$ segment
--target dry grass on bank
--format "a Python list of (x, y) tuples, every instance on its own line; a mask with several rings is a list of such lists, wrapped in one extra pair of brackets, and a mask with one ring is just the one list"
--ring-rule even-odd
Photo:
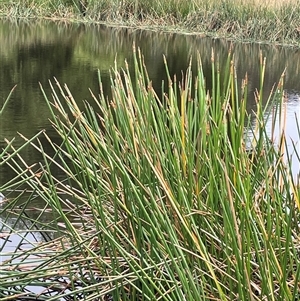
[(264, 1), (260, 0), (237, 0), (233, 2), (235, 2), (238, 4), (244, 5), (247, 4), (253, 4), (257, 6), (267, 6), (276, 8), (280, 7), (284, 5), (296, 4), (300, 2), (297, 0), (268, 0)]
[(176, 0), (165, 0), (153, 1), (141, 0), (137, 1), (127, 0), (46, 0), (20, 1), (13, 4), (5, 0), (0, 8), (0, 17), (17, 19), (47, 18), (89, 23), (102, 23), (115, 26), (124, 26), (155, 30), (164, 30), (178, 32), (200, 33), (219, 38), (224, 38), (246, 42), (260, 42), (299, 46), (300, 34), (300, 11), (299, 0), (220, 0), (194, 0), (190, 1)]

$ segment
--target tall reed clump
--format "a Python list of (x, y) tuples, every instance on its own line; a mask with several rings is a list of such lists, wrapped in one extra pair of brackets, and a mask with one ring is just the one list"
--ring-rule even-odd
[[(289, 164), (282, 159), (282, 148), (275, 146), (267, 135), (261, 103), (262, 92), (257, 94), (256, 128), (253, 132), (253, 149), (245, 148), (245, 137), (249, 127), (246, 109), (247, 94), (247, 79), (243, 80), (242, 89), (238, 87), (234, 66), (230, 54), (224, 71), (220, 70), (212, 54), (212, 86), (209, 93), (199, 58), (197, 74), (193, 75), (190, 66), (181, 80), (169, 76), (169, 81), (162, 88), (162, 97), (153, 89), (141, 56), (135, 54), (134, 75), (127, 69), (119, 71), (117, 67), (112, 70), (111, 81), (112, 98), (108, 99), (103, 95), (100, 75), (100, 96), (93, 95), (97, 107), (86, 102), (82, 113), (67, 86), (62, 87), (57, 81), (52, 87), (52, 100), (44, 93), (51, 112), (53, 125), (63, 142), (58, 146), (44, 133), (56, 154), (52, 157), (45, 152), (41, 143), (35, 141), (30, 144), (44, 155), (38, 169), (27, 165), (18, 154), (10, 157), (8, 164), (24, 179), (33, 192), (21, 206), (14, 201), (6, 203), (4, 210), (14, 212), (19, 209), (18, 220), (25, 220), (42, 233), (50, 231), (57, 233), (47, 242), (35, 244), (25, 250), (20, 243), (14, 253), (6, 254), (8, 259), (1, 264), (0, 298), (37, 297), (42, 300), (297, 300), (300, 268), (299, 263), (299, 191), (292, 177)], [(34, 220), (25, 213), (34, 194), (45, 201), (45, 207), (40, 209)], [(269, 102), (280, 100), (282, 89), (282, 78), (279, 85), (270, 96)], [(263, 88), (264, 62), (261, 62), (261, 91)], [(53, 216), (50, 222), (42, 218), (50, 212)], [(286, 141), (282, 135), (281, 146)]]

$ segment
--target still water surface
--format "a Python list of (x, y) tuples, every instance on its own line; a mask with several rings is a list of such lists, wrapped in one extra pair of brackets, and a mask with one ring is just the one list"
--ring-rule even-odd
[[(49, 81), (56, 77), (61, 84), (66, 82), (79, 104), (83, 100), (92, 101), (88, 88), (97, 94), (99, 90), (97, 71), (100, 69), (105, 92), (108, 93), (110, 85), (109, 70), (116, 62), (119, 67), (124, 67), (125, 58), (132, 66), (132, 47), (133, 43), (140, 48), (144, 56), (147, 68), (154, 87), (157, 91), (161, 91), (161, 81), (166, 79), (163, 55), (167, 58), (170, 74), (177, 74), (179, 79), (182, 71), (186, 70), (191, 56), (196, 70), (196, 53), (200, 53), (208, 86), (210, 81), (212, 48), (222, 67), (226, 61), (230, 44), (233, 48), (239, 82), (247, 72), (249, 80), (249, 112), (254, 106), (254, 92), (259, 86), (259, 56), (260, 50), (267, 59), (264, 95), (265, 102), (274, 84), (277, 84), (282, 72), (286, 68), (285, 88), (288, 96), (285, 107), (287, 114), (286, 135), (291, 146), (299, 140), (296, 128), (296, 114), (299, 119), (300, 107), (300, 50), (296, 49), (254, 44), (231, 44), (230, 42), (194, 36), (127, 29), (109, 28), (102, 26), (70, 24), (49, 22), (41, 22), (33, 23), (0, 21), (0, 106), (12, 87), (17, 85), (10, 102), (0, 120), (0, 148), (5, 147), (4, 138), (10, 139), (17, 136), (17, 132), (21, 132), (24, 136), (31, 137), (42, 129), (46, 129), (50, 137), (54, 135), (50, 125), (48, 108), (43, 98), (39, 85), (40, 82), (50, 97)], [(14, 176), (9, 168), (4, 166), (0, 171), (0, 186)], [(40, 159), (38, 154), (29, 149), (24, 151), (23, 157), (29, 162), (36, 162)], [(293, 159), (293, 171), (296, 176), (299, 172), (299, 161), (294, 155)], [(15, 146), (22, 143), (21, 139), (17, 140)], [(14, 225), (14, 220), (5, 222)]]

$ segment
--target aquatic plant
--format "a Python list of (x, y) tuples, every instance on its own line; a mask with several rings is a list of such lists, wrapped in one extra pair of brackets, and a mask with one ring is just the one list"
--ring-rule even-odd
[(1, 116), (10, 99), (14, 89), (16, 88), (14, 86), (13, 88), (10, 92), (7, 98), (5, 99), (3, 104), (0, 110), (0, 116)]
[[(274, 144), (267, 132), (264, 116), (268, 110), (275, 120), (282, 105), (283, 77), (270, 95), (267, 106), (261, 107), (265, 61), (261, 58), (261, 85), (256, 95), (255, 127), (251, 126), (246, 108), (247, 96), (247, 78), (238, 86), (231, 54), (229, 54), (225, 70), (220, 70), (212, 52), (212, 87), (207, 87), (199, 56), (197, 74), (192, 74), (190, 65), (181, 79), (173, 78), (166, 67), (169, 82), (163, 83), (161, 94), (153, 89), (140, 53), (134, 55), (134, 75), (126, 68), (120, 71), (116, 65), (111, 72), (111, 99), (107, 99), (103, 92), (99, 73), (100, 96), (93, 94), (95, 105), (85, 102), (85, 110), (81, 111), (76, 100), (66, 86), (51, 82), (52, 100), (42, 90), (52, 115), (53, 125), (62, 142), (55, 144), (45, 132), (29, 144), (43, 155), (43, 161), (34, 166), (28, 166), (12, 145), (8, 145), (6, 162), (19, 176), (19, 182), (26, 184), (29, 195), (6, 203), (1, 210), (14, 218), (14, 225), (25, 221), (29, 231), (19, 231), (8, 223), (8, 217), (3, 223), (3, 250), (12, 236), (18, 236), (20, 241), (12, 252), (2, 253), (0, 299), (36, 298), (40, 300), (271, 300), (297, 300), (300, 268), (298, 263), (299, 203), (299, 184), (292, 175), (289, 158), (283, 161), (285, 137), (282, 133), (279, 145)], [(43, 242), (33, 242), (23, 232), (41, 233)], [(46, 138), (54, 151), (53, 157), (44, 151), (41, 137)], [(251, 148), (245, 146), (245, 136), (252, 129)], [(37, 208), (32, 204), (37, 197), (45, 202), (43, 208)], [(34, 218), (29, 214), (34, 207)]]

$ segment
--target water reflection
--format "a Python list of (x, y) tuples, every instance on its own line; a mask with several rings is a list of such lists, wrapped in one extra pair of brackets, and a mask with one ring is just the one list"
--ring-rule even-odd
[[(221, 65), (225, 64), (231, 42), (216, 40), (194, 36), (185, 36), (172, 33), (166, 33), (146, 32), (128, 29), (108, 28), (101, 26), (55, 23), (50, 22), (26, 23), (13, 23), (2, 21), (0, 25), (0, 61), (1, 65), (0, 78), (0, 99), (5, 99), (13, 85), (18, 84), (17, 88), (13, 95), (13, 100), (1, 118), (1, 140), (15, 136), (17, 130), (28, 136), (32, 136), (38, 129), (50, 127), (48, 120), (49, 112), (41, 93), (38, 82), (49, 92), (48, 80), (55, 77), (62, 83), (67, 83), (79, 103), (84, 99), (92, 101), (88, 88), (92, 89), (96, 94), (99, 90), (97, 70), (101, 70), (102, 82), (107, 95), (110, 87), (109, 70), (116, 62), (119, 67), (124, 67), (125, 58), (129, 63), (129, 67), (132, 68), (132, 46), (134, 42), (140, 48), (144, 56), (146, 65), (155, 88), (160, 94), (162, 80), (166, 80), (166, 74), (163, 62), (163, 54), (167, 58), (170, 74), (176, 74), (180, 79), (182, 71), (186, 70), (190, 57), (194, 58), (194, 72), (196, 72), (196, 56), (200, 52), (207, 82), (209, 87), (211, 70), (211, 53), (213, 49)], [(253, 93), (259, 86), (259, 54), (261, 50), (267, 58), (264, 98), (278, 80), (286, 66), (286, 89), (300, 91), (299, 71), (300, 59), (299, 50), (254, 44), (232, 44), (237, 68), (237, 73), (240, 81), (248, 72), (249, 84), (249, 96), (253, 101)]]
[(300, 133), (299, 123), (300, 119), (300, 106), (299, 95), (294, 93), (289, 93), (288, 97), (284, 103), (278, 108), (273, 109), (277, 112), (276, 121), (274, 125), (271, 118), (267, 119), (266, 128), (275, 145), (279, 145), (281, 137), (285, 137), (285, 146), (282, 150), (283, 154), (283, 159), (286, 164), (291, 166), (293, 176), (295, 183), (300, 184), (300, 158), (298, 157), (300, 153), (300, 143), (299, 139)]
[[(278, 81), (285, 67), (286, 73), (285, 89), (294, 97), (295, 93), (300, 90), (299, 72), (300, 66), (300, 60), (299, 49), (286, 48), (255, 44), (242, 44), (196, 36), (154, 32), (129, 29), (109, 28), (104, 26), (45, 22), (16, 22), (0, 21), (0, 105), (14, 85), (18, 85), (12, 96), (12, 99), (0, 120), (0, 147), (4, 146), (4, 138), (10, 139), (16, 136), (18, 131), (28, 137), (32, 136), (41, 129), (47, 129), (47, 133), (54, 139), (54, 133), (48, 120), (49, 116), (49, 110), (43, 98), (39, 85), (41, 82), (47, 94), (51, 95), (48, 80), (56, 77), (60, 83), (67, 83), (79, 105), (84, 98), (93, 104), (88, 88), (97, 94), (99, 90), (97, 70), (100, 70), (105, 93), (109, 96), (110, 83), (109, 70), (116, 62), (119, 68), (125, 67), (125, 58), (128, 62), (129, 68), (133, 68), (132, 44), (141, 49), (150, 77), (153, 81), (153, 85), (160, 96), (161, 90), (161, 81), (167, 79), (163, 59), (163, 54), (167, 58), (170, 74), (176, 74), (179, 79), (183, 71), (187, 68), (190, 58), (193, 57), (193, 71), (196, 75), (196, 57), (200, 53), (208, 88), (210, 85), (212, 48), (216, 57), (220, 62), (220, 70), (225, 65), (229, 48), (232, 47), (239, 83), (247, 72), (249, 81), (249, 110), (254, 108), (254, 91), (259, 88), (260, 83), (259, 74), (259, 57), (261, 50), (267, 59), (263, 100), (267, 100), (269, 92)], [(291, 100), (286, 103), (286, 109), (288, 113), (286, 128), (287, 135), (298, 140), (293, 113), (299, 114), (299, 100)], [(27, 162), (36, 162), (41, 159), (40, 154), (32, 149), (28, 148), (21, 153)], [(0, 185), (14, 176), (10, 168), (3, 166), (0, 172)], [(18, 137), (15, 146), (21, 145), (24, 141)], [(292, 167), (297, 171), (299, 164), (295, 162)]]

